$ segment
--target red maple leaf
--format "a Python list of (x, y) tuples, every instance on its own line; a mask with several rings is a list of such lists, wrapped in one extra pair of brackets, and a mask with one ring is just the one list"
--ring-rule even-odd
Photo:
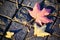
[(49, 15), (49, 14), (51, 10), (49, 9), (45, 9), (44, 7), (41, 11), (40, 8), (39, 3), (36, 3), (33, 9), (34, 10), (28, 10), (30, 14), (35, 20), (35, 22), (40, 23), (38, 24), (42, 25), (42, 23), (46, 23), (53, 22), (52, 20), (47, 18), (46, 16)]

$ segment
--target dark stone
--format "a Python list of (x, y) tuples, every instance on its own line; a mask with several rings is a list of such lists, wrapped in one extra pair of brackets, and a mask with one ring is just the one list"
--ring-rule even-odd
[(25, 37), (27, 32), (27, 28), (20, 24), (15, 22), (14, 21), (10, 27), (9, 31), (14, 32), (14, 36), (13, 36), (15, 40), (23, 40)]
[(16, 15), (16, 18), (20, 20), (21, 22), (24, 21), (30, 21), (32, 18), (25, 7), (24, 7), (20, 9)]
[(0, 16), (0, 32), (4, 32), (4, 31), (6, 27), (10, 22), (11, 21), (6, 18)]
[(0, 14), (7, 16), (12, 17), (15, 12), (16, 8), (15, 4), (7, 1), (5, 2), (4, 3), (0, 8)]

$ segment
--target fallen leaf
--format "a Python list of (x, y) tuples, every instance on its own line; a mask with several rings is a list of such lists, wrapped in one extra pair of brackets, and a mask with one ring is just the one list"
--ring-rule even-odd
[(45, 32), (46, 26), (46, 25), (41, 26), (43, 27), (38, 27), (36, 23), (34, 25), (34, 37), (35, 35), (39, 37), (44, 37), (50, 35), (49, 33)]
[(28, 10), (30, 15), (35, 19), (35, 22), (40, 23), (38, 24), (42, 25), (42, 23), (45, 23), (54, 22), (46, 17), (48, 14), (49, 16), (49, 14), (51, 10), (49, 9), (45, 9), (44, 7), (41, 11), (40, 8), (39, 3), (36, 3), (33, 9), (34, 10)]
[(9, 30), (5, 36), (7, 38), (12, 38), (12, 37), (14, 34), (14, 32), (9, 32)]

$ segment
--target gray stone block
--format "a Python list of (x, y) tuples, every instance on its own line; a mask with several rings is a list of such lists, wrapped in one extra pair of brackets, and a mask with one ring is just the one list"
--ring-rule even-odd
[(9, 29), (9, 31), (14, 32), (15, 33), (13, 37), (15, 40), (23, 40), (25, 37), (27, 32), (27, 28), (25, 26), (15, 22), (12, 22), (12, 24)]
[(16, 5), (13, 3), (7, 1), (5, 2), (4, 3), (0, 8), (0, 14), (5, 15), (11, 17), (14, 15), (16, 9)]

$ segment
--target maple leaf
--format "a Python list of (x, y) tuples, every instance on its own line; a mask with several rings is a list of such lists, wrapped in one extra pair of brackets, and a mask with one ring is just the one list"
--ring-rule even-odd
[(35, 20), (35, 22), (40, 23), (38, 24), (42, 25), (42, 23), (45, 23), (54, 22), (46, 17), (48, 14), (49, 16), (49, 14), (51, 10), (49, 9), (45, 9), (44, 7), (41, 11), (40, 8), (39, 3), (36, 3), (33, 9), (34, 10), (28, 10), (30, 14)]
[(43, 27), (38, 27), (36, 23), (34, 25), (34, 36), (43, 37), (48, 36), (49, 35), (50, 37), (50, 33), (45, 32), (46, 26), (46, 25), (41, 26)]
[(5, 36), (7, 38), (11, 38), (14, 34), (14, 32), (9, 32), (9, 30)]

